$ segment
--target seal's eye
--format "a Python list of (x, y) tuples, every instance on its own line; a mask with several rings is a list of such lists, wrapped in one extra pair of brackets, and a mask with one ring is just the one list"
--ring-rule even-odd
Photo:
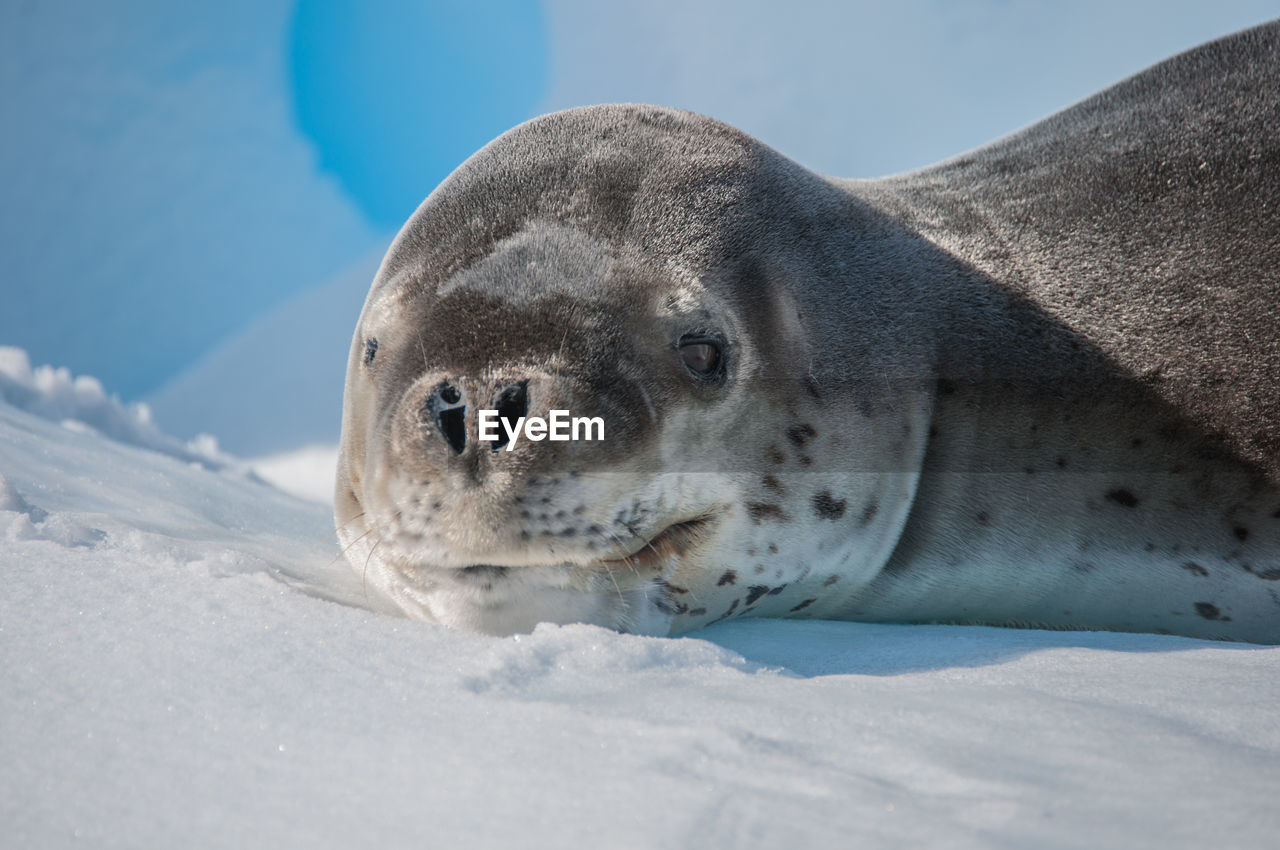
[(378, 348), (378, 340), (373, 337), (365, 339), (365, 345), (364, 349), (363, 362), (365, 366), (371, 365), (376, 355)]
[(718, 377), (722, 370), (723, 359), (722, 354), (722, 342), (717, 338), (704, 335), (685, 335), (679, 341), (678, 348), (680, 356), (686, 367), (698, 377), (706, 379)]

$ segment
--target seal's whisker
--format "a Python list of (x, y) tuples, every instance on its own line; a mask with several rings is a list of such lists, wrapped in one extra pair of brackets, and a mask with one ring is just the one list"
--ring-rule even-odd
[(355, 538), (338, 552), (328, 563), (326, 568), (331, 567), (340, 559), (345, 558), (350, 550), (352, 548), (363, 539), (373, 532), (374, 529), (369, 528), (362, 534)]
[(609, 577), (618, 596), (619, 602), (625, 605), (625, 596), (617, 582), (616, 578), (613, 574), (612, 570), (606, 568), (605, 572)]
[[(627, 566), (638, 579), (640, 574), (633, 560), (634, 554), (617, 559)], [(626, 541), (612, 532), (608, 532), (608, 536), (619, 546), (625, 548)], [(632, 532), (633, 536), (639, 537)]]
[(368, 601), (367, 580), (367, 570), (369, 562), (377, 548), (383, 543), (383, 539), (380, 534), (378, 539), (370, 549), (366, 557), (362, 573), (362, 588), (366, 601)]
[(319, 537), (313, 538), (311, 542), (317, 544), (336, 537), (344, 529), (353, 522), (362, 518), (365, 516), (365, 511), (361, 512), (351, 517), (342, 523), (338, 525), (331, 531), (326, 534)]

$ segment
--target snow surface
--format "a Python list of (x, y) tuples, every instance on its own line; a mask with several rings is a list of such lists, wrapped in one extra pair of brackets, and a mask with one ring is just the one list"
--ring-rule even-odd
[(294, 450), (249, 460), (248, 464), (261, 478), (286, 492), (301, 498), (332, 506), (333, 502), (337, 467), (338, 445), (310, 445)]
[[(232, 465), (198, 464), (156, 437), (114, 439), (101, 386), (30, 368), (10, 350), (0, 357), (0, 375), (24, 388), (0, 401), (0, 738), (0, 832), (4, 846), (574, 847), (1273, 847), (1280, 824), (1280, 649), (1161, 636), (788, 621), (731, 621), (683, 639), (642, 638), (584, 626), (550, 627), (512, 639), (463, 634), (400, 618), (368, 594), (334, 548), (328, 508), (283, 494)], [(69, 387), (88, 387), (82, 407), (66, 400)]]

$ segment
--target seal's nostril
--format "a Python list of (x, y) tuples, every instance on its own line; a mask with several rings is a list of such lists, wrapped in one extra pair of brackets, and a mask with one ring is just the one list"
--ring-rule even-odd
[(455, 454), (460, 454), (464, 451), (466, 443), (465, 424), (466, 406), (458, 404), (462, 397), (459, 389), (446, 383), (442, 383), (434, 391), (428, 399), (423, 411), (446, 441)]
[(465, 407), (456, 407), (439, 412), (437, 419), (437, 426), (447, 442), (456, 454), (461, 454), (465, 447), (466, 440), (465, 431)]
[(508, 442), (508, 427), (512, 432), (517, 428), (517, 420), (526, 417), (528, 410), (528, 404), (527, 381), (505, 387), (495, 400), (495, 406), (500, 420), (505, 421), (506, 425), (501, 426), (498, 439), (493, 443), (492, 448), (496, 451)]

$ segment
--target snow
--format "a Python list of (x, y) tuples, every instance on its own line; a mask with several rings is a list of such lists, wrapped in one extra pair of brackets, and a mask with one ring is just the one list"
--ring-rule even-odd
[(0, 566), (0, 822), (7, 847), (126, 846), (808, 847), (1271, 847), (1280, 824), (1280, 725), (1280, 648), (1156, 636), (790, 621), (732, 621), (682, 639), (641, 638), (584, 626), (540, 626), (532, 635), (498, 638), (459, 633), (400, 618), (368, 592), (335, 550), (328, 508), (281, 493), (233, 463), (205, 464), (89, 380), (31, 366), (9, 349), (0, 358)]
[(306, 445), (299, 449), (249, 460), (248, 464), (261, 478), (286, 492), (301, 498), (332, 506), (337, 466), (338, 446), (334, 444)]
[(198, 433), (190, 442), (178, 440), (161, 431), (154, 423), (150, 406), (144, 403), (123, 404), (117, 396), (109, 396), (97, 378), (84, 375), (73, 377), (68, 368), (43, 365), (33, 369), (27, 351), (15, 347), (0, 345), (0, 401), (61, 423), (68, 429), (92, 433), (100, 433), (117, 441), (143, 447), (181, 459), (217, 467), (233, 463), (232, 459), (219, 453), (216, 437)]

